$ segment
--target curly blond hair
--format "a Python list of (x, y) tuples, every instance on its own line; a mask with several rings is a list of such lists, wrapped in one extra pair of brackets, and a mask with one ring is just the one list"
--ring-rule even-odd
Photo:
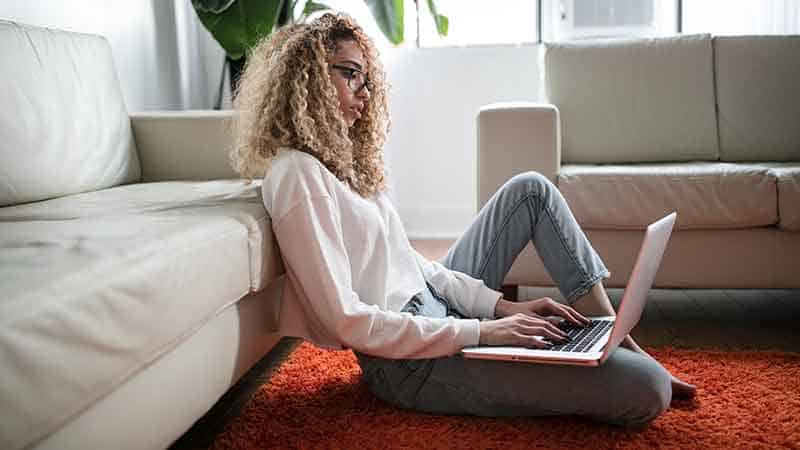
[[(233, 167), (242, 177), (250, 179), (265, 174), (280, 147), (290, 147), (313, 155), (339, 179), (364, 198), (386, 189), (382, 149), (389, 126), (385, 76), (374, 44), (352, 18), (344, 14), (326, 13), (310, 23), (290, 25), (280, 29), (260, 42), (249, 55), (234, 101), (234, 106), (238, 113), (234, 123), (236, 142), (230, 156)], [(360, 47), (365, 59), (364, 71), (374, 86), (360, 118), (349, 129), (340, 110), (336, 89), (329, 75), (327, 59), (336, 51), (338, 41), (352, 40)]]

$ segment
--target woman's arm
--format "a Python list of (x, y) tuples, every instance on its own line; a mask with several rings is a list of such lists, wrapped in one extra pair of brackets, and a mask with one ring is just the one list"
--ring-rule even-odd
[(313, 326), (339, 341), (342, 345), (365, 353), (388, 358), (415, 358), (447, 356), (456, 353), (464, 347), (479, 344), (479, 320), (447, 318), (438, 319), (382, 310), (376, 306), (363, 303), (352, 288), (349, 259), (345, 248), (338, 211), (331, 197), (324, 195), (303, 198), (294, 205), (273, 225), (289, 279), (300, 290), (299, 300), (306, 303), (302, 306)]
[(425, 256), (412, 249), (421, 268), (425, 279), (442, 295), (452, 302), (458, 311), (465, 316), (479, 318), (495, 318), (497, 302), (502, 298), (502, 292), (496, 291), (486, 286), (483, 280), (476, 279), (464, 273), (446, 268), (440, 262), (428, 260)]

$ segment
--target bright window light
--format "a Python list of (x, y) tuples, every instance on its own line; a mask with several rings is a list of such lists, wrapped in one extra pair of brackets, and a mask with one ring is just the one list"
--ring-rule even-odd
[(675, 34), (677, 30), (677, 0), (543, 0), (543, 19), (544, 27), (543, 40), (550, 41), (612, 37), (654, 36)]
[(683, 33), (707, 32), (718, 35), (769, 34), (800, 34), (800, 0), (683, 0)]
[(438, 13), (447, 16), (449, 20), (449, 29), (446, 37), (440, 37), (437, 33), (436, 27), (425, 0), (419, 0), (420, 47), (431, 47), (533, 43), (537, 42), (537, 13), (535, 0), (500, 0), (496, 1), (478, 0), (436, 0), (435, 5)]

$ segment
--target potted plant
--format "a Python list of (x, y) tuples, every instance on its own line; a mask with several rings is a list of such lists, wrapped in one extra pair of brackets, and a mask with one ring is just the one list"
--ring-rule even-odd
[[(302, 0), (192, 0), (192, 4), (201, 22), (226, 52), (226, 60), (230, 73), (231, 92), (235, 92), (238, 81), (245, 64), (247, 52), (261, 39), (284, 25), (304, 22), (314, 12), (330, 9), (326, 4), (312, 0), (306, 0), (301, 12), (296, 15), (297, 6)], [(392, 44), (400, 44), (404, 39), (404, 15), (403, 0), (364, 0), (382, 32)], [(426, 0), (438, 32), (442, 36), (446, 36), (449, 23), (447, 17), (438, 14), (433, 0)]]

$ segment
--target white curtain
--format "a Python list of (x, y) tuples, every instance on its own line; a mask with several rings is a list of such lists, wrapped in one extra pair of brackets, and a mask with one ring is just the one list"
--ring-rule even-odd
[[(224, 68), (225, 52), (209, 32), (204, 28), (191, 4), (191, 0), (173, 0), (173, 24), (176, 35), (176, 55), (179, 69), (178, 86), (182, 109), (213, 109), (218, 100), (220, 85), (227, 86), (227, 80), (221, 80), (225, 77)], [(222, 107), (230, 107), (229, 89), (225, 88)], [(152, 0), (159, 3), (161, 0)]]

